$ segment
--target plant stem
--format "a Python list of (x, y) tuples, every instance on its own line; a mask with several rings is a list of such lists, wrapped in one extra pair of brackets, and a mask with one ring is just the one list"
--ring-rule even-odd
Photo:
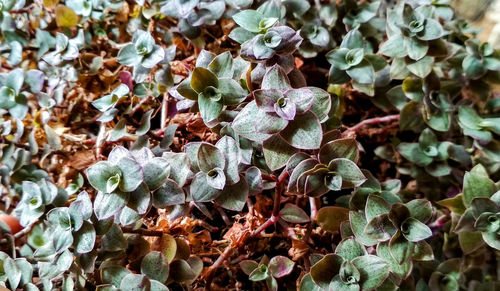
[(284, 169), (277, 180), (275, 197), (274, 198), (273, 211), (271, 217), (267, 220), (260, 226), (254, 231), (248, 235), (242, 235), (236, 243), (233, 243), (226, 247), (222, 254), (218, 258), (213, 265), (209, 267), (205, 274), (205, 278), (206, 282), (205, 290), (210, 290), (214, 271), (227, 259), (228, 259), (235, 245), (240, 246), (244, 245), (248, 239), (254, 237), (258, 235), (262, 232), (268, 227), (278, 222), (279, 218), (280, 207), (281, 201), (281, 196), (283, 192), (284, 188), (283, 186), (285, 181), (288, 176), (288, 172)]
[(252, 234), (252, 236), (256, 236), (257, 235), (263, 231), (268, 227), (275, 224), (279, 219), (280, 206), (281, 202), (281, 198), (283, 190), (283, 186), (284, 182), (288, 176), (288, 173), (285, 169), (280, 175), (277, 182), (276, 187), (276, 191), (274, 199), (273, 210), (271, 217), (263, 224), (255, 230)]
[(346, 129), (347, 130), (343, 132), (343, 135), (347, 135), (349, 133), (354, 133), (363, 127), (367, 125), (377, 124), (381, 123), (394, 121), (399, 120), (400, 117), (398, 113), (394, 115), (390, 115), (382, 117), (378, 117), (364, 120), (353, 126)]
[(309, 201), (311, 214), (310, 215), (311, 220), (312, 222), (315, 218), (317, 214), (317, 209), (316, 198), (312, 197), (309, 197)]
[(161, 111), (161, 120), (160, 127), (161, 129), (165, 128), (167, 124), (168, 106), (168, 93), (165, 93), (163, 97)]
[(161, 237), (164, 233), (163, 231), (151, 230), (139, 228), (140, 229), (124, 228), (121, 230), (125, 233), (127, 233), (140, 234), (146, 236), (154, 236)]
[(207, 270), (205, 274), (206, 282), (205, 290), (211, 290), (211, 284), (213, 277), (214, 276), (212, 276), (216, 269), (220, 267), (225, 260), (229, 258), (230, 255), (233, 248), (231, 244), (225, 248), (223, 252), (212, 265)]

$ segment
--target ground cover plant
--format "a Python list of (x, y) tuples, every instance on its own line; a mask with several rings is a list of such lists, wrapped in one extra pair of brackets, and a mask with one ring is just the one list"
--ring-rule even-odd
[(1, 144), (0, 285), (13, 290), (407, 290), (500, 290), (498, 266), (500, 250), (500, 50), (478, 40), (477, 33), (443, 0), (398, 1), (216, 0), (0, 0), (0, 132)]

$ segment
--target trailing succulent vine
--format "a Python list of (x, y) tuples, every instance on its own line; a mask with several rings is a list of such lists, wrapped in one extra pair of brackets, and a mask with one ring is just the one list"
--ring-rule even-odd
[(500, 102), (500, 51), (477, 39), (477, 32), (450, 7), (447, 0), (426, 1), (188, 0), (20, 0), (0, 0), (0, 102), (1, 146), (0, 285), (15, 290), (210, 290), (421, 290), (499, 290), (500, 212)]

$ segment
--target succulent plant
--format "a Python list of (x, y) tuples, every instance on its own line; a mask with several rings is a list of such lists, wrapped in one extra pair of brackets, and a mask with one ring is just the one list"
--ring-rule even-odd
[(448, 0), (393, 1), (219, 0), (112, 0), (22, 1), (0, 0), (2, 71), (0, 75), (0, 287), (15, 290), (184, 290), (197, 289), (286, 290), (500, 290), (497, 256), (500, 249), (500, 99), (494, 94), (500, 81), (499, 50), (477, 39), (478, 30), (454, 11)]
[[(163, 48), (155, 43), (155, 41), (149, 32), (141, 30), (137, 30), (134, 34), (132, 42), (121, 48), (116, 59), (123, 65), (134, 67), (134, 76), (139, 76), (144, 71), (148, 71), (159, 63), (165, 59), (165, 52)], [(136, 82), (142, 82), (143, 77), (136, 78)]]

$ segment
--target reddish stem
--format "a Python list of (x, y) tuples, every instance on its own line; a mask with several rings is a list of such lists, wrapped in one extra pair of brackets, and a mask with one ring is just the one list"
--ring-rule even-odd
[(347, 135), (349, 133), (354, 133), (364, 126), (369, 125), (382, 123), (394, 121), (399, 120), (400, 117), (398, 113), (394, 115), (390, 115), (382, 117), (378, 117), (364, 120), (353, 126), (349, 128), (347, 128), (347, 130), (343, 132), (343, 135)]
[(280, 210), (281, 198), (283, 191), (283, 185), (285, 181), (288, 176), (288, 173), (285, 169), (278, 178), (278, 180), (276, 186), (276, 191), (274, 199), (273, 210), (271, 217), (263, 224), (255, 230), (252, 234), (252, 236), (256, 236), (257, 235), (263, 231), (268, 227), (275, 224), (279, 219), (280, 214)]
[[(262, 232), (268, 227), (278, 222), (279, 218), (280, 207), (281, 201), (281, 197), (284, 189), (283, 186), (285, 181), (288, 176), (288, 173), (285, 169), (280, 175), (277, 180), (276, 189), (276, 193), (274, 199), (273, 212), (270, 218), (259, 227), (253, 232), (249, 235), (245, 235), (241, 237), (238, 241), (236, 245), (244, 245), (248, 238), (254, 237), (258, 235)], [(210, 291), (211, 287), (211, 283), (213, 278), (213, 274), (218, 267), (227, 259), (228, 259), (235, 244), (230, 244), (232, 245), (227, 246), (223, 252), (215, 262), (209, 268), (205, 274), (206, 284), (205, 289)], [(276, 178), (272, 179), (276, 181)]]

